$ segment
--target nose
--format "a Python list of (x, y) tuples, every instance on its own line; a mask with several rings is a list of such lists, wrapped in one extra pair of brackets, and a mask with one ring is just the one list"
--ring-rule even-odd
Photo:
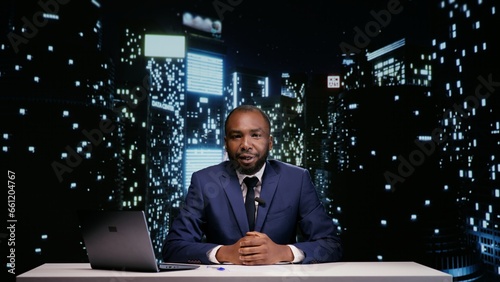
[(252, 147), (251, 144), (251, 138), (248, 136), (243, 136), (241, 140), (240, 148), (245, 151), (251, 148)]

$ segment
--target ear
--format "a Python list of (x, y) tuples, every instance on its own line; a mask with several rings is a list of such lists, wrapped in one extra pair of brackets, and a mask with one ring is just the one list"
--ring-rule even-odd
[(269, 137), (269, 151), (272, 150), (273, 144), (273, 137), (271, 134)]

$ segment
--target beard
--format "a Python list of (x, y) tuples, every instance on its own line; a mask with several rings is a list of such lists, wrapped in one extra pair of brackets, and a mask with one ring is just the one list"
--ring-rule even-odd
[(241, 153), (247, 153), (248, 155), (248, 152), (241, 152), (237, 154), (233, 155), (229, 155), (229, 159), (231, 163), (231, 166), (237, 171), (242, 174), (249, 175), (253, 175), (259, 171), (263, 166), (265, 163), (267, 159), (269, 154), (269, 150), (266, 150), (263, 156), (256, 154), (253, 155), (257, 158), (257, 160), (254, 165), (248, 167), (244, 167), (239, 163), (238, 158)]

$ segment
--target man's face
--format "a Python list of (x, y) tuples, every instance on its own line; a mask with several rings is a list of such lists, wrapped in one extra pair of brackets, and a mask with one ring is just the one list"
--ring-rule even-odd
[(258, 111), (237, 111), (232, 113), (227, 121), (226, 126), (225, 146), (230, 160), (237, 170), (241, 173), (249, 175), (255, 174), (264, 164), (272, 147), (272, 137), (270, 134), (270, 129), (264, 117)]

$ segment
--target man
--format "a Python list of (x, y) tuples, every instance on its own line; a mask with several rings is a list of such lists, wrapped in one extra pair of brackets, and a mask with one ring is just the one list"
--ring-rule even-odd
[[(271, 126), (268, 116), (256, 106), (244, 105), (234, 109), (228, 116), (225, 125), (225, 146), (229, 160), (193, 173), (185, 204), (178, 217), (174, 220), (163, 248), (163, 261), (209, 264), (214, 263), (226, 263), (246, 265), (257, 265), (281, 263), (314, 263), (338, 261), (341, 257), (342, 251), (340, 241), (331, 218), (327, 215), (317, 195), (308, 171), (302, 168), (267, 158), (273, 144), (273, 138), (270, 133)], [(244, 179), (248, 176), (256, 176), (258, 181), (254, 189), (249, 190)], [(257, 211), (249, 211), (248, 222), (245, 202)], [(249, 200), (245, 200), (247, 193), (251, 194), (253, 190), (254, 194)], [(297, 243), (297, 230), (303, 239)], [(249, 229), (255, 224), (255, 231)]]

